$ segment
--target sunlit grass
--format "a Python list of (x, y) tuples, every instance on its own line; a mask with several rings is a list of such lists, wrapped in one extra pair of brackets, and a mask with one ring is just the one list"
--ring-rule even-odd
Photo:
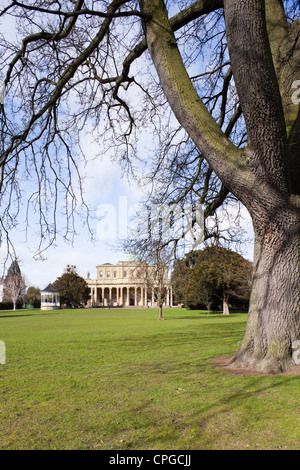
[(221, 449), (299, 449), (300, 428), (299, 391), (300, 377), (286, 376), (235, 376), (210, 365), (212, 357), (233, 354), (244, 334), (246, 323), (246, 314), (236, 314), (226, 317), (181, 309), (166, 309), (164, 313), (165, 321), (159, 321), (157, 310), (115, 309), (89, 309), (85, 310), (0, 312), (0, 339), (6, 343), (6, 364), (0, 366), (0, 449)]

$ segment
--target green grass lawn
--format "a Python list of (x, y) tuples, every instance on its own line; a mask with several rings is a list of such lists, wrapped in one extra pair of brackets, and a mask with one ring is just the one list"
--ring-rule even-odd
[(166, 309), (164, 313), (165, 321), (158, 321), (158, 310), (114, 309), (88, 309), (82, 310), (0, 312), (0, 339), (6, 343), (6, 365), (0, 365), (0, 449), (70, 449), (129, 450), (267, 449), (300, 449), (300, 376), (235, 376), (210, 365), (210, 361), (216, 356), (233, 354), (244, 336), (247, 314), (236, 314), (226, 317), (181, 309)]

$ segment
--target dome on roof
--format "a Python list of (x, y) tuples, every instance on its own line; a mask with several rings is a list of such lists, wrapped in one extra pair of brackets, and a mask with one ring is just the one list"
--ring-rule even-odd
[(132, 251), (130, 252), (125, 256), (124, 261), (140, 261), (140, 257), (134, 252)]

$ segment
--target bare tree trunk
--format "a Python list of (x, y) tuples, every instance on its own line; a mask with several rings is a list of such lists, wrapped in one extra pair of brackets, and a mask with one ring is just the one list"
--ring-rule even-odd
[(234, 365), (249, 365), (262, 372), (277, 373), (292, 367), (292, 346), (293, 342), (300, 339), (300, 250), (299, 221), (298, 216), (291, 213), (284, 221), (274, 220), (273, 226), (261, 232), (262, 224), (256, 224), (256, 230), (253, 282), (246, 334), (239, 350), (234, 359)]
[(229, 297), (228, 293), (226, 289), (224, 289), (223, 294), (223, 315), (228, 315), (230, 314), (229, 307), (229, 302), (228, 304)]
[(161, 303), (159, 306), (159, 320), (163, 320), (163, 312), (162, 314), (163, 310), (163, 306)]

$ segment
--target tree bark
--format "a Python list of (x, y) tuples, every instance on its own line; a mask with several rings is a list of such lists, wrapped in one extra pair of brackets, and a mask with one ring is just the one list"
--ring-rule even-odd
[(255, 222), (255, 245), (253, 282), (247, 326), (245, 336), (240, 348), (234, 358), (233, 365), (249, 365), (262, 372), (273, 373), (279, 373), (293, 366), (292, 359), (292, 343), (300, 338), (300, 254), (299, 215), (293, 210), (287, 210), (285, 220), (275, 220), (262, 230), (261, 223)]
[[(243, 342), (234, 360), (234, 364), (247, 364), (260, 371), (278, 373), (292, 366), (292, 342), (300, 338), (300, 232), (299, 197), (293, 194), (289, 171), (289, 163), (292, 153), (288, 143), (286, 126), (290, 127), (290, 119), (284, 113), (278, 78), (280, 71), (276, 72), (274, 66), (279, 61), (273, 60), (267, 33), (265, 3), (258, 0), (242, 1), (224, 0), (225, 18), (231, 62), (236, 85), (247, 128), (248, 142), (246, 157), (252, 174), (255, 178), (251, 190), (240, 195), (240, 199), (247, 208), (252, 218), (255, 236), (253, 281), (246, 334)], [(267, 1), (268, 8), (267, 13), (271, 14), (272, 0)], [(282, 10), (274, 8), (272, 12), (273, 22), (275, 13)], [(278, 6), (281, 1), (273, 0), (274, 7)], [(291, 106), (287, 107), (291, 116)]]

